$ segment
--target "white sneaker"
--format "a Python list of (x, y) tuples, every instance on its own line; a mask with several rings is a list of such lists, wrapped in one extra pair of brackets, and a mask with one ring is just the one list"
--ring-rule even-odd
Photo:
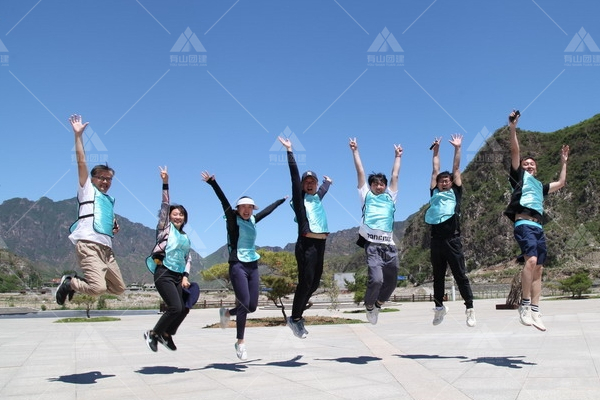
[(446, 315), (449, 310), (450, 309), (446, 306), (442, 306), (444, 307), (437, 307), (433, 309), (435, 313), (434, 315), (433, 324), (434, 326), (438, 325), (442, 323), (445, 315)]
[(475, 309), (471, 308), (466, 310), (466, 323), (468, 327), (475, 327), (476, 325), (476, 320), (474, 310)]
[(236, 354), (239, 359), (243, 361), (247, 360), (247, 353), (246, 349), (245, 344), (238, 344), (236, 341), (235, 346)]
[(220, 322), (219, 324), (222, 329), (226, 329), (228, 326), (230, 318), (231, 317), (227, 316), (227, 310), (223, 307), (222, 306), (219, 310)]
[(538, 312), (531, 312), (532, 325), (536, 328), (541, 331), (546, 331), (546, 328), (542, 321), (541, 317), (542, 315)]
[(519, 317), (521, 324), (525, 325), (526, 326), (531, 326), (533, 323), (531, 312), (531, 307), (529, 306), (519, 306)]
[(366, 309), (366, 315), (368, 322), (369, 322), (374, 325), (377, 324), (378, 318), (378, 316), (380, 308), (374, 306), (372, 310), (370, 310)]

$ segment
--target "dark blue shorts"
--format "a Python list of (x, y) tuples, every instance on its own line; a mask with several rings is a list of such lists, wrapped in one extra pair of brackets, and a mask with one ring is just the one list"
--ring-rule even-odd
[(545, 235), (542, 228), (526, 224), (522, 224), (514, 228), (514, 236), (521, 249), (523, 255), (528, 256), (537, 256), (537, 265), (543, 265), (546, 261), (547, 251)]

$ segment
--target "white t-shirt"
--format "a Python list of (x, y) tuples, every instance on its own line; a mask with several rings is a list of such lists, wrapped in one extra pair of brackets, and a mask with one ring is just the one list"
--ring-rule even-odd
[[(112, 248), (112, 238), (107, 235), (101, 234), (95, 231), (93, 227), (93, 217), (81, 218), (77, 223), (76, 229), (69, 235), (69, 238), (74, 245), (80, 240), (85, 240), (101, 244)], [(77, 196), (79, 203), (94, 200), (95, 196), (94, 188), (89, 177), (88, 177), (83, 187), (78, 188)], [(82, 205), (78, 215), (84, 215), (93, 214), (94, 208), (94, 204), (92, 203)]]

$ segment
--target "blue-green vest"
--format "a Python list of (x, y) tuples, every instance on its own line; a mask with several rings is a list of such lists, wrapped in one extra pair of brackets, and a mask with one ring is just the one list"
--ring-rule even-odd
[[(93, 185), (94, 193), (94, 200), (82, 202), (78, 202), (78, 219), (73, 223), (69, 229), (71, 233), (75, 230), (80, 219), (92, 217), (93, 219), (93, 227), (95, 232), (112, 237), (114, 236), (113, 232), (114, 224), (114, 205), (115, 199), (107, 194), (102, 193)], [(81, 210), (81, 206), (87, 204), (93, 204), (93, 214), (80, 215)]]
[(543, 186), (541, 182), (528, 172), (524, 171), (523, 176), (523, 180), (522, 191), (520, 201), (521, 206), (537, 211), (541, 216), (543, 213)]
[[(165, 250), (165, 255), (162, 264), (168, 269), (178, 273), (184, 273), (187, 262), (187, 257), (190, 251), (191, 243), (186, 233), (182, 233), (170, 222), (170, 228), (167, 240), (167, 244)], [(146, 264), (150, 272), (154, 273), (156, 268), (156, 264), (152, 256), (151, 256), (146, 259)]]
[(258, 260), (260, 257), (255, 249), (256, 233), (255, 217), (252, 215), (249, 220), (245, 220), (238, 215), (237, 218), (237, 223), (239, 230), (239, 234), (237, 246), (237, 257), (239, 261), (246, 262), (250, 262)]
[(304, 199), (304, 205), (306, 210), (306, 214), (309, 225), (310, 231), (313, 233), (328, 233), (327, 217), (323, 206), (320, 197), (316, 195), (305, 194)]
[(456, 204), (456, 198), (454, 190), (440, 191), (436, 187), (430, 199), (430, 206), (427, 210), (425, 216), (425, 223), (432, 225), (437, 225), (449, 219), (455, 214)]
[(395, 207), (394, 201), (389, 193), (384, 193), (380, 195), (375, 195), (370, 189), (365, 197), (365, 201), (363, 215), (363, 224), (373, 230), (377, 230), (388, 233), (393, 232), (393, 227)]

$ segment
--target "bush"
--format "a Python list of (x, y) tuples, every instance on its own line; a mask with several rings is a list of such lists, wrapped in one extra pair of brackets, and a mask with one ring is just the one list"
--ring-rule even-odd
[(583, 293), (587, 292), (591, 287), (593, 283), (586, 272), (580, 272), (570, 277), (560, 281), (560, 289), (564, 292), (571, 292), (573, 298), (581, 298)]

